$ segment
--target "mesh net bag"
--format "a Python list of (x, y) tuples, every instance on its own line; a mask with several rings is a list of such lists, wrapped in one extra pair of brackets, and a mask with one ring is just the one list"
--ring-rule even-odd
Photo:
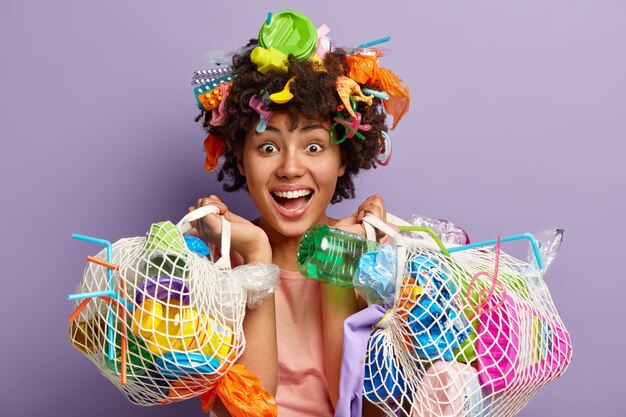
[(203, 395), (212, 391), (242, 353), (245, 345), (242, 325), (245, 312), (246, 292), (231, 276), (229, 253), (230, 239), (230, 223), (223, 218), (221, 251), (223, 255), (216, 263), (207, 258), (208, 248), (200, 239), (182, 235), (191, 228), (189, 222), (211, 212), (216, 208), (208, 206), (190, 213), (177, 225), (167, 221), (153, 224), (146, 236), (121, 239), (111, 245), (107, 242), (83, 236), (74, 236), (80, 239), (103, 244), (107, 247), (89, 260), (82, 279), (71, 299), (76, 299), (76, 309), (70, 318), (69, 338), (71, 343), (96, 365), (102, 374), (120, 389), (131, 402), (141, 405), (165, 404)]
[[(389, 416), (438, 417), (512, 416), (519, 412), (539, 389), (562, 374), (571, 360), (572, 348), (570, 337), (557, 312), (544, 281), (539, 252), (535, 252), (536, 262), (523, 261), (502, 252), (499, 241), (445, 248), (432, 231), (417, 227), (422, 233), (410, 236), (402, 235), (374, 217), (365, 220), (394, 237), (396, 290), (392, 305), (370, 330), (363, 370), (363, 397), (376, 405)], [(407, 231), (411, 227), (399, 227)]]

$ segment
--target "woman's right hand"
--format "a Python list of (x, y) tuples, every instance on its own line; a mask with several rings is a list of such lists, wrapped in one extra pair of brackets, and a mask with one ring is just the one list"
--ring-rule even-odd
[(243, 258), (245, 263), (257, 262), (264, 263), (272, 263), (272, 253), (267, 236), (263, 230), (242, 217), (230, 212), (226, 204), (221, 201), (218, 197), (211, 195), (211, 196), (199, 199), (195, 207), (189, 207), (189, 213), (198, 208), (208, 205), (213, 205), (219, 209), (219, 214), (210, 214), (200, 219), (191, 222), (192, 226), (196, 229), (201, 239), (209, 243), (216, 244), (220, 241), (222, 222), (220, 216), (223, 216), (231, 222), (231, 249), (240, 254)]

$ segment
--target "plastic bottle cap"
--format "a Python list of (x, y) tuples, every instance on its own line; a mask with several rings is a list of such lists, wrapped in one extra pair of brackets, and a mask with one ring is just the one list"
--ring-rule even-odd
[(293, 54), (296, 59), (301, 60), (308, 58), (315, 52), (317, 43), (317, 30), (311, 20), (307, 17), (299, 12), (287, 10), (279, 12), (273, 15), (270, 23), (264, 22), (259, 32), (259, 44), (265, 48), (273, 47), (287, 55)]

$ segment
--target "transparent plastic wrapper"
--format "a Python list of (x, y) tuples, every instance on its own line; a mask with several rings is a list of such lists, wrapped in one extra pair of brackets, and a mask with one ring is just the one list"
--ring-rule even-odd
[[(514, 235), (466, 245), (451, 243), (444, 245), (437, 232), (424, 227), (397, 223), (399, 232), (372, 216), (367, 216), (364, 222), (392, 236), (396, 253), (395, 293), (393, 301), (382, 317), (370, 322), (360, 323), (360, 333), (353, 332), (350, 317), (344, 327), (344, 344), (364, 347), (362, 353), (351, 349), (342, 364), (342, 379), (355, 379), (350, 383), (341, 382), (340, 386), (362, 387), (362, 393), (341, 390), (335, 417), (347, 417), (360, 410), (360, 396), (375, 404), (388, 416), (435, 417), (508, 417), (517, 414), (541, 388), (564, 373), (572, 358), (571, 339), (557, 311), (543, 277), (560, 244), (563, 232), (558, 230), (539, 235), (539, 240), (529, 234)], [(530, 242), (531, 250), (528, 260), (518, 259), (504, 252), (506, 242), (522, 239)], [(369, 330), (367, 342), (359, 341), (364, 329)]]
[(445, 219), (434, 219), (418, 215), (412, 215), (410, 223), (413, 225), (426, 227), (434, 231), (442, 242), (446, 244), (451, 244), (464, 245), (469, 243), (470, 241), (469, 237), (466, 231), (462, 228)]
[(90, 258), (77, 291), (68, 298), (75, 301), (75, 309), (70, 318), (69, 340), (71, 344), (85, 355), (133, 403), (144, 406), (166, 404), (200, 396), (213, 391), (220, 380), (231, 371), (232, 366), (246, 348), (243, 330), (247, 290), (233, 277), (230, 262), (230, 223), (222, 217), (221, 258), (216, 261), (207, 258), (208, 248), (201, 240), (183, 234), (191, 229), (190, 221), (218, 211), (215, 207), (207, 206), (186, 215), (177, 225), (167, 221), (153, 224), (145, 236), (122, 239), (112, 244), (105, 240), (81, 235), (73, 235), (77, 239), (102, 245), (106, 248)]
[(357, 291), (368, 303), (368, 305), (377, 304), (384, 305), (388, 307), (392, 305), (395, 297), (396, 277), (396, 249), (393, 243), (380, 244), (377, 250), (364, 253), (359, 259), (357, 269), (354, 276), (353, 283)]
[(259, 307), (262, 303), (263, 299), (274, 292), (280, 283), (280, 271), (277, 265), (269, 264), (252, 263), (235, 267), (232, 272), (234, 278), (247, 292), (247, 307), (251, 309)]

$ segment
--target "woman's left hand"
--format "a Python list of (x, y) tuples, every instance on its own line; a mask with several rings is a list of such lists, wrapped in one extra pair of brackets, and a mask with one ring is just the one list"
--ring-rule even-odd
[[(365, 236), (365, 229), (362, 223), (363, 219), (367, 214), (371, 214), (377, 217), (383, 221), (386, 221), (386, 208), (382, 197), (378, 194), (374, 194), (366, 199), (358, 208), (355, 213), (338, 221), (334, 226), (341, 229), (364, 236)], [(377, 238), (379, 239), (385, 234), (377, 230)]]

